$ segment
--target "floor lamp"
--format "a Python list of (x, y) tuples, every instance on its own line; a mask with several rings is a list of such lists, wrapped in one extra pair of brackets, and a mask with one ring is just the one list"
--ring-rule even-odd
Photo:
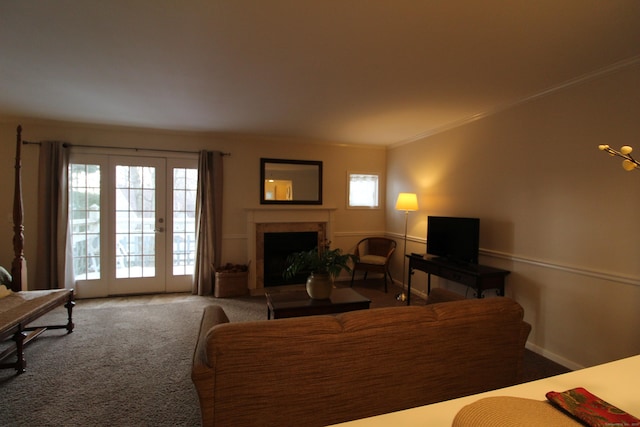
[(408, 217), (409, 211), (417, 211), (418, 209), (417, 195), (414, 193), (399, 193), (396, 204), (395, 209), (401, 211), (405, 212), (404, 246), (403, 257), (403, 267), (402, 292), (395, 297), (399, 301), (405, 301), (407, 297), (404, 290), (405, 281), (406, 261), (407, 232)]

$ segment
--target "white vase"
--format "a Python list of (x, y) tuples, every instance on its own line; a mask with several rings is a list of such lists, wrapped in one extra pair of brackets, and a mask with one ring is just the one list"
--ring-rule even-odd
[(306, 284), (306, 289), (309, 296), (313, 299), (327, 299), (330, 297), (333, 286), (329, 274), (325, 273), (314, 273), (312, 272), (308, 278)]

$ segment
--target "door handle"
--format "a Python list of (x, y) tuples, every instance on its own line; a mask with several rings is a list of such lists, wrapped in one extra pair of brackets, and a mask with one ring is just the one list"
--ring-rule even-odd
[[(160, 226), (161, 227), (157, 227), (153, 230), (157, 233), (161, 233), (164, 232), (164, 227)], [(164, 219), (162, 218), (158, 218), (158, 222), (159, 224), (163, 224), (164, 223)]]

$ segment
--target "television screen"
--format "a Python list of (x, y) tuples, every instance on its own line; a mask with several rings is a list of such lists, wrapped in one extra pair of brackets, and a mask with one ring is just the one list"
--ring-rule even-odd
[(479, 218), (444, 217), (436, 216), (429, 216), (427, 226), (427, 253), (435, 256), (444, 258), (449, 261), (477, 264), (478, 260), (479, 244)]

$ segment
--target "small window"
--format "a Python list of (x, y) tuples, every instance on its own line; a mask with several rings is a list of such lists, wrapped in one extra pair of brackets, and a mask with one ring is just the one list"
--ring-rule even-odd
[(348, 208), (379, 208), (379, 174), (361, 173), (348, 173)]

